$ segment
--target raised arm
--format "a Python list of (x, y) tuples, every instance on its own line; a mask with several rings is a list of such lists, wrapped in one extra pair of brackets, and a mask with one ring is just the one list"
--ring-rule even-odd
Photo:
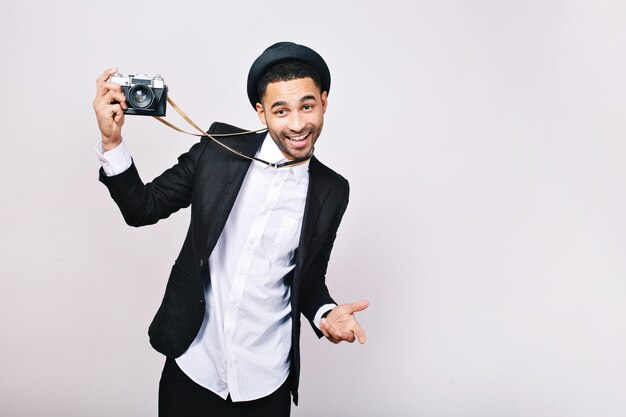
[[(190, 204), (196, 165), (204, 149), (206, 142), (201, 140), (186, 153), (178, 157), (178, 163), (150, 182), (145, 185), (141, 179), (133, 162), (127, 170), (116, 175), (110, 176), (105, 175), (104, 170), (100, 170), (100, 181), (106, 185), (112, 197), (120, 209), (127, 224), (134, 226), (141, 226), (155, 223)], [(120, 85), (108, 82), (109, 77), (116, 72), (116, 67), (104, 71), (96, 81), (97, 90), (93, 105), (102, 138), (102, 150), (106, 152), (118, 147), (122, 141), (121, 130), (124, 123), (124, 115), (123, 110), (127, 108), (126, 100)]]

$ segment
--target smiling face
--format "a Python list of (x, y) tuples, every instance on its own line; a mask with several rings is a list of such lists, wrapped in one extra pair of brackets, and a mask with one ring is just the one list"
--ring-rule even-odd
[(310, 77), (269, 83), (262, 98), (262, 103), (256, 103), (256, 111), (261, 122), (267, 126), (269, 134), (285, 157), (290, 160), (307, 158), (313, 151), (314, 145), (322, 131), (324, 114), (326, 110), (327, 100), (327, 93), (321, 91)]

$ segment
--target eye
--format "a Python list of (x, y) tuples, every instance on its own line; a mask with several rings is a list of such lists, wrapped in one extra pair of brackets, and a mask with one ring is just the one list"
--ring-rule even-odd
[(284, 109), (279, 109), (275, 111), (275, 114), (279, 116), (285, 115), (286, 114), (286, 110)]
[(305, 104), (303, 107), (304, 110), (312, 110), (314, 107), (314, 105), (310, 104)]

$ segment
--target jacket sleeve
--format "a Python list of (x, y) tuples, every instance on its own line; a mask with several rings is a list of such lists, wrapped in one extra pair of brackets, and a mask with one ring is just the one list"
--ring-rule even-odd
[(324, 239), (321, 247), (312, 262), (303, 280), (301, 291), (302, 291), (301, 310), (304, 315), (309, 321), (318, 337), (324, 336), (313, 321), (314, 317), (320, 307), (326, 304), (336, 303), (330, 295), (325, 280), (327, 268), (333, 246), (337, 235), (337, 231), (347, 207), (349, 198), (349, 187), (346, 180), (345, 193), (341, 205), (330, 225), (328, 233)]
[(195, 168), (206, 146), (207, 140), (202, 140), (193, 146), (190, 150), (179, 157), (175, 165), (161, 174), (151, 182), (144, 184), (139, 175), (134, 161), (130, 168), (118, 175), (107, 177), (100, 167), (99, 179), (108, 189), (112, 198), (118, 206), (127, 224), (135, 227), (153, 224), (160, 220), (168, 217), (173, 213), (190, 205), (194, 179)]

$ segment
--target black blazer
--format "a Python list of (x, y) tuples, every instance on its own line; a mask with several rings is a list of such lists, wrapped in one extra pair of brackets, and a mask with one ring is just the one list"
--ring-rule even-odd
[[(190, 225), (180, 253), (172, 268), (161, 305), (149, 328), (150, 342), (155, 349), (168, 357), (175, 358), (183, 354), (197, 335), (205, 312), (204, 286), (209, 275), (208, 259), (218, 240), (251, 162), (226, 150), (208, 138), (204, 137), (189, 150), (178, 158), (178, 163), (147, 184), (143, 183), (134, 164), (123, 173), (108, 178), (100, 169), (100, 181), (106, 185), (113, 199), (120, 209), (127, 224), (137, 227), (152, 224), (191, 204)], [(296, 405), (300, 366), (300, 312), (309, 320), (318, 337), (323, 336), (311, 320), (322, 305), (333, 302), (325, 283), (325, 274), (336, 233), (348, 203), (349, 187), (347, 180), (312, 157), (309, 167), (309, 182), (300, 241), (296, 254), (296, 267), (286, 278), (291, 286), (292, 330), (291, 369), (291, 389)], [(248, 155), (255, 155), (267, 133), (261, 133), (220, 138), (222, 142)], [(225, 133), (242, 132), (240, 128), (215, 122), (207, 133)]]

